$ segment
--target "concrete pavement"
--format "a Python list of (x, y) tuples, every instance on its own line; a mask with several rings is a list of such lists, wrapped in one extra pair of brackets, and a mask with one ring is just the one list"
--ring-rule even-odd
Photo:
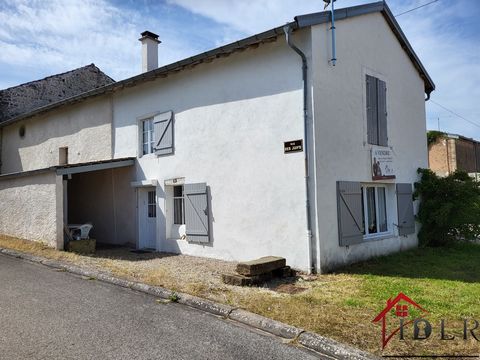
[(86, 280), (66, 272), (61, 272), (39, 265), (0, 255), (0, 358), (17, 359), (305, 359), (316, 359), (321, 356), (305, 349), (287, 345), (278, 338), (180, 304), (158, 304), (153, 296), (93, 280)]

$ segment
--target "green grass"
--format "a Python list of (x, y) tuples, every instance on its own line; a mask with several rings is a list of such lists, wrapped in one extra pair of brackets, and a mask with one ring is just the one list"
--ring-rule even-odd
[(379, 258), (344, 269), (344, 273), (359, 275), (363, 280), (360, 296), (356, 301), (365, 305), (388, 298), (402, 292), (409, 296), (429, 311), (433, 319), (439, 319), (447, 316), (457, 318), (473, 316), (480, 317), (480, 244), (461, 243), (445, 248), (421, 248)]

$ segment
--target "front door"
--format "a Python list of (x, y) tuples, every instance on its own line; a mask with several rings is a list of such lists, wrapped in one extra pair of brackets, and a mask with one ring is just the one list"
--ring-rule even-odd
[(156, 214), (157, 210), (156, 201), (156, 191), (154, 187), (153, 187), (139, 189), (138, 197), (139, 205), (138, 203), (139, 219), (139, 248), (156, 249)]

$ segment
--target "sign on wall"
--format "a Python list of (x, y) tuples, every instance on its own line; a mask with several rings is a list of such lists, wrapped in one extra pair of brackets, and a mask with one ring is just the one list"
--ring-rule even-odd
[(295, 141), (290, 141), (284, 142), (284, 151), (285, 155), (287, 153), (299, 152), (303, 151), (303, 140), (293, 140)]
[(395, 178), (395, 173), (393, 161), (393, 154), (391, 149), (385, 148), (380, 148), (374, 147), (371, 151), (372, 180), (393, 179)]

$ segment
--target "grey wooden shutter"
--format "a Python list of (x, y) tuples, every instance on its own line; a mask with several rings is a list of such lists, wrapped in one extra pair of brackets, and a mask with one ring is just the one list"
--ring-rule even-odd
[(406, 235), (410, 234), (415, 233), (415, 222), (413, 206), (412, 185), (409, 183), (396, 183), (397, 201), (398, 223), (399, 235)]
[(205, 243), (209, 243), (209, 215), (207, 191), (207, 187), (205, 183), (200, 183), (196, 184), (184, 184), (184, 200), (185, 206), (184, 211), (187, 240), (191, 242)]
[(363, 222), (363, 209), (361, 183), (353, 182), (339, 181), (337, 184), (337, 213), (338, 219), (339, 241), (339, 246), (345, 246), (360, 243), (363, 241), (363, 231), (364, 227)]
[(386, 84), (384, 81), (377, 79), (377, 98), (378, 120), (378, 145), (383, 146), (388, 146), (387, 127), (387, 118), (386, 95)]
[(377, 109), (377, 85), (376, 78), (366, 75), (366, 94), (367, 116), (367, 136), (369, 144), (378, 145), (378, 132)]
[(173, 111), (169, 111), (155, 116), (153, 121), (154, 127), (154, 141), (155, 139), (154, 148), (155, 154), (160, 155), (170, 154), (173, 153)]

